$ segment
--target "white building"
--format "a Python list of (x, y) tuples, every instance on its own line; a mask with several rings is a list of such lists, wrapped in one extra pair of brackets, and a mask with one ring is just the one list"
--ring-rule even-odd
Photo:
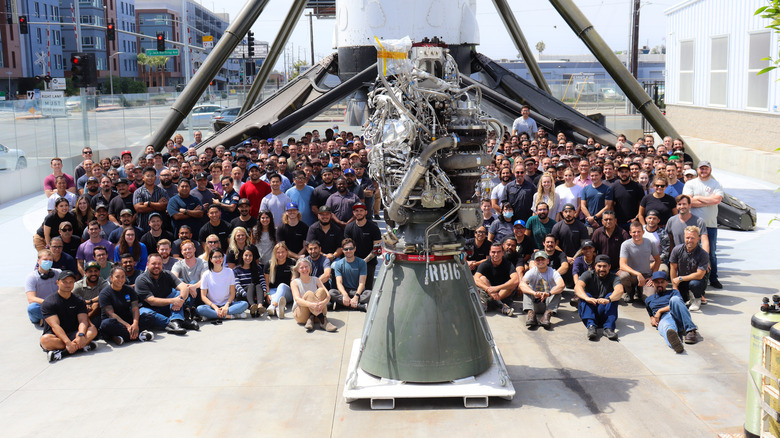
[[(733, 168), (735, 162), (745, 162), (745, 166), (760, 165), (763, 178), (779, 182), (777, 175), (780, 154), (773, 152), (780, 144), (780, 86), (778, 69), (762, 75), (755, 74), (771, 64), (761, 58), (778, 57), (778, 35), (765, 28), (769, 21), (753, 14), (759, 7), (768, 5), (767, 0), (686, 0), (666, 10), (667, 36), (666, 82), (665, 97), (668, 118), (702, 159), (710, 159), (716, 167)], [(746, 159), (744, 148), (759, 150), (749, 154), (756, 159)]]

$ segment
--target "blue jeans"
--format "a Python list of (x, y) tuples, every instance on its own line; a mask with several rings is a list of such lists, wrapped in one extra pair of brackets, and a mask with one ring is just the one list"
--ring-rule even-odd
[(291, 288), (286, 284), (282, 283), (276, 288), (271, 288), (268, 293), (271, 298), (271, 304), (276, 305), (281, 297), (284, 296), (288, 304), (292, 304), (293, 298)]
[(41, 307), (39, 303), (30, 303), (27, 308), (28, 316), (30, 320), (33, 324), (39, 324), (42, 319)]
[(690, 300), (690, 293), (692, 293), (695, 298), (701, 298), (704, 293), (707, 286), (705, 279), (706, 277), (700, 280), (693, 280), (686, 282), (687, 281), (680, 282), (677, 289), (678, 289), (682, 297), (686, 300)]
[[(177, 311), (175, 311), (169, 306), (170, 315), (165, 315), (147, 307), (141, 307), (140, 312), (141, 320), (146, 319), (153, 327), (161, 329), (165, 327), (170, 321), (175, 320), (184, 321), (183, 306)], [(165, 298), (173, 298), (179, 296), (180, 292), (178, 290), (174, 290)]]
[(707, 227), (707, 231), (709, 242), (709, 247), (710, 275), (709, 277), (711, 282), (718, 280), (717, 263), (717, 257), (716, 253), (717, 243), (717, 237), (718, 231), (717, 227)]
[[(234, 315), (239, 314), (244, 312), (248, 309), (249, 305), (246, 301), (238, 301), (233, 303), (229, 306), (228, 313), (230, 315)], [(214, 309), (209, 306), (204, 304), (197, 307), (198, 314), (208, 319), (219, 319), (217, 313)]]
[[(582, 320), (583, 324), (587, 327), (594, 325), (598, 327), (614, 329), (616, 328), (616, 322), (618, 315), (619, 304), (616, 302), (611, 302), (608, 304), (602, 304), (592, 305), (581, 299), (578, 306), (578, 313)], [(609, 298), (612, 294), (608, 294), (605, 298)]]
[(659, 322), (658, 327), (659, 334), (663, 337), (669, 347), (671, 347), (669, 340), (667, 337), (667, 332), (670, 328), (678, 332), (686, 333), (698, 328), (693, 322), (689, 311), (685, 305), (683, 299), (677, 296), (673, 296), (670, 300), (669, 304), (670, 308), (669, 312), (664, 313)]

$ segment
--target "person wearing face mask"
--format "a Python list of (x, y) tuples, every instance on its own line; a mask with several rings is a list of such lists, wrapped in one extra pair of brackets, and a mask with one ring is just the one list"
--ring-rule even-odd
[(500, 209), (501, 213), (498, 220), (492, 223), (488, 231), (488, 239), (492, 242), (502, 242), (505, 237), (513, 235), (513, 224), (514, 210), (512, 204), (508, 202), (503, 202)]
[(43, 249), (38, 252), (38, 267), (27, 276), (25, 283), (25, 291), (28, 302), (28, 306), (27, 310), (30, 321), (34, 324), (42, 326), (43, 322), (41, 310), (41, 305), (46, 297), (56, 294), (58, 289), (57, 282), (57, 277), (61, 271), (53, 267), (53, 257), (52, 252), (48, 249)]

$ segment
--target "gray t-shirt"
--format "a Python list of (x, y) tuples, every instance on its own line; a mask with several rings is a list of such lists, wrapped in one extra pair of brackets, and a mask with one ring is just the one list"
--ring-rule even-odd
[(545, 292), (549, 293), (559, 280), (562, 280), (561, 275), (555, 270), (548, 267), (546, 272), (542, 273), (535, 267), (525, 273), (523, 280), (529, 285), (531, 289), (537, 292)]
[(51, 275), (44, 279), (41, 278), (40, 271), (36, 269), (28, 275), (25, 281), (25, 292), (34, 291), (37, 298), (44, 299), (51, 295), (56, 294), (58, 290), (57, 282), (57, 278), (62, 271), (53, 267), (50, 271)]
[(706, 235), (707, 231), (707, 226), (704, 220), (694, 214), (686, 221), (684, 223), (680, 218), (680, 214), (673, 216), (667, 221), (666, 230), (670, 237), (674, 241), (670, 242), (671, 247), (684, 243), (684, 231), (687, 226), (695, 226), (699, 227), (701, 235)]
[(194, 284), (200, 281), (203, 273), (209, 269), (206, 261), (198, 257), (195, 257), (196, 262), (191, 269), (184, 259), (178, 260), (174, 265), (171, 272), (179, 278), (183, 282), (187, 284)]
[(633, 239), (627, 240), (622, 243), (620, 250), (620, 258), (626, 258), (628, 266), (642, 273), (650, 273), (650, 261), (652, 257), (659, 255), (659, 252), (655, 245), (648, 239), (643, 238), (642, 243), (638, 245), (634, 243)]
[(674, 263), (678, 265), (678, 275), (682, 276), (694, 273), (698, 270), (706, 270), (709, 265), (709, 254), (698, 244), (695, 249), (689, 253), (683, 243), (675, 247), (671, 252), (670, 259), (670, 263)]
[[(711, 177), (706, 181), (702, 181), (698, 178), (686, 182), (683, 189), (683, 193), (690, 196), (709, 196), (715, 194), (723, 196), (724, 192), (719, 182)], [(717, 227), (718, 205), (711, 205), (704, 207), (692, 208), (691, 213), (702, 218), (707, 227)]]

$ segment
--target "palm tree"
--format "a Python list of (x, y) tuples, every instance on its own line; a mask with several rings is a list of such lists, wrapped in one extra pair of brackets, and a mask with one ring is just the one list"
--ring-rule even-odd
[(148, 87), (151, 87), (150, 78), (151, 74), (147, 75), (147, 67), (151, 67), (151, 57), (150, 57), (143, 53), (139, 53), (137, 56), (137, 62), (141, 67), (141, 76), (142, 80), (145, 80)]
[(153, 56), (152, 59), (152, 65), (157, 68), (159, 74), (159, 78), (158, 86), (163, 87), (165, 82), (164, 79), (164, 69), (170, 57), (160, 56)]

